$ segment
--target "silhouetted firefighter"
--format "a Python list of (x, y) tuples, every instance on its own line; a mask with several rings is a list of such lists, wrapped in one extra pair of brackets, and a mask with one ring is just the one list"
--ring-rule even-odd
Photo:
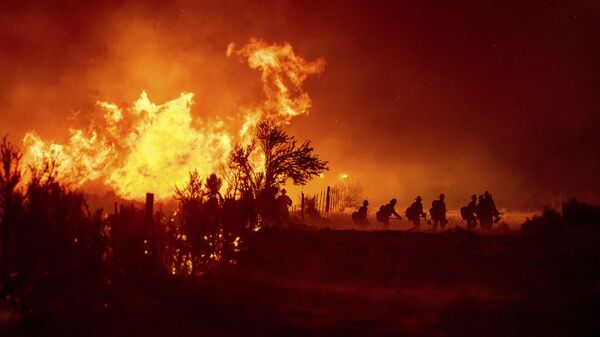
[(426, 213), (423, 212), (423, 209), (422, 200), (421, 196), (417, 196), (417, 197), (410, 207), (407, 208), (405, 213), (407, 217), (413, 224), (416, 229), (420, 226), (421, 217), (426, 218)]
[(441, 230), (444, 230), (446, 223), (447, 223), (446, 214), (445, 196), (442, 192), (439, 197), (439, 199), (432, 202), (432, 206), (430, 210), (430, 214), (432, 219), (433, 225), (433, 230), (436, 230), (439, 222)]
[(398, 219), (402, 219), (402, 218), (395, 210), (395, 206), (397, 202), (397, 200), (396, 199), (392, 199), (388, 204), (384, 205), (381, 206), (379, 211), (376, 214), (377, 221), (382, 222), (385, 226), (389, 226), (389, 220), (391, 215), (395, 215)]
[(466, 220), (467, 224), (467, 229), (473, 229), (476, 227), (477, 223), (476, 208), (477, 210), (477, 197), (474, 193), (471, 197), (471, 201), (468, 205), (461, 208), (461, 216), (463, 220)]
[(486, 229), (491, 227), (492, 220), (492, 216), (489, 208), (485, 199), (483, 195), (479, 195), (478, 200), (478, 202), (476, 208), (476, 214), (479, 220), (482, 229)]
[(500, 219), (500, 214), (497, 209), (494, 201), (490, 193), (487, 190), (484, 194), (479, 196), (479, 201), (476, 208), (476, 212), (479, 219), (480, 223), (482, 229), (491, 229), (493, 223), (497, 223)]
[(277, 217), (279, 225), (289, 225), (289, 208), (292, 204), (292, 201), (289, 196), (286, 195), (286, 189), (282, 189), (281, 194), (277, 197), (276, 201), (277, 209)]
[(357, 211), (352, 213), (352, 219), (354, 224), (357, 225), (369, 225), (369, 222), (367, 218), (368, 208), (368, 204), (369, 204), (367, 200), (364, 200), (362, 205)]
[(501, 214), (498, 210), (490, 192), (487, 191), (483, 194), (486, 199), (491, 209), (492, 214), (493, 218), (493, 224), (498, 223), (501, 219)]

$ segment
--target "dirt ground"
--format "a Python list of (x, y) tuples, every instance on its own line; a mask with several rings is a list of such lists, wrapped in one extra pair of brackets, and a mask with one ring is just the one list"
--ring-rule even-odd
[(326, 230), (286, 230), (262, 230), (246, 240), (245, 249), (236, 265), (202, 277), (134, 276), (116, 280), (106, 292), (100, 294), (93, 289), (66, 292), (41, 316), (34, 315), (16, 328), (5, 330), (9, 335), (78, 336), (600, 336), (600, 242), (598, 233), (581, 231), (543, 237), (528, 237), (516, 233), (501, 235), (480, 235), (462, 231), (442, 233), (388, 231)]

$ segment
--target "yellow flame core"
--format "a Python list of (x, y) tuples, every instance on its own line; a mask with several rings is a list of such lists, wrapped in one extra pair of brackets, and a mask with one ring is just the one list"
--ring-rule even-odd
[(191, 110), (193, 95), (188, 93), (182, 94), (179, 98), (161, 105), (156, 105), (150, 102), (144, 92), (135, 105), (134, 112), (139, 118), (126, 140), (126, 156), (123, 160), (124, 165), (116, 168), (108, 176), (106, 182), (115, 189), (118, 194), (127, 198), (137, 198), (152, 190), (160, 198), (165, 198), (171, 195), (176, 184), (186, 181), (188, 173), (192, 168), (196, 168), (200, 172), (209, 173), (217, 169), (217, 165), (225, 159), (230, 151), (232, 142), (229, 134), (215, 125), (207, 125), (205, 129), (199, 130), (192, 127)]
[(109, 102), (97, 102), (98, 107), (103, 113), (103, 120), (87, 130), (73, 129), (68, 143), (61, 144), (45, 141), (32, 131), (24, 136), (25, 160), (29, 165), (38, 165), (45, 160), (54, 159), (58, 162), (58, 178), (62, 181), (79, 186), (89, 181), (101, 179), (121, 197), (132, 199), (142, 199), (146, 192), (153, 192), (159, 200), (171, 197), (175, 186), (184, 184), (190, 171), (195, 169), (205, 176), (216, 171), (227, 158), (234, 142), (249, 144), (256, 125), (262, 120), (269, 119), (281, 125), (288, 124), (294, 116), (306, 114), (311, 106), (310, 96), (302, 90), (302, 84), (308, 75), (323, 72), (324, 60), (308, 62), (296, 55), (290, 44), (270, 45), (261, 40), (254, 39), (236, 52), (234, 43), (229, 45), (226, 52), (227, 56), (236, 55), (252, 69), (260, 70), (265, 98), (261, 105), (240, 108), (243, 121), (237, 132), (233, 132), (235, 126), (227, 125), (221, 120), (194, 122), (191, 112), (194, 97), (192, 93), (183, 93), (177, 98), (163, 104), (152, 103), (144, 91), (140, 97), (130, 108), (122, 108)]

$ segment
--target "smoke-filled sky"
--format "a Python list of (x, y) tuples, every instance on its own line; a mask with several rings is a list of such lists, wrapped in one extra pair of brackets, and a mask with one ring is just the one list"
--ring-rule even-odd
[(321, 157), (329, 161), (331, 170), (323, 180), (311, 183), (311, 188), (337, 183), (342, 172), (364, 186), (366, 196), (380, 202), (395, 196), (404, 205), (420, 194), (427, 200), (445, 191), (450, 208), (466, 204), (470, 194), (491, 190), (500, 206), (527, 208), (550, 203), (551, 198), (574, 196), (600, 202), (600, 3), (596, 1), (571, 1), (558, 4), (540, 1), (506, 3), (498, 1), (409, 2), (289, 1), (156, 1), (152, 2), (100, 1), (18, 1), (3, 4), (0, 10), (0, 134), (9, 133), (12, 141), (18, 143), (26, 131), (35, 130), (45, 137), (63, 140), (69, 136), (67, 128), (88, 126), (98, 112), (97, 100), (129, 105), (145, 90), (153, 101), (161, 103), (176, 98), (184, 91), (196, 94), (192, 112), (199, 121), (209, 118), (236, 118), (239, 107), (260, 101), (261, 89), (260, 74), (224, 54), (230, 42), (242, 45), (254, 36), (272, 43), (290, 42), (297, 54), (310, 61), (323, 57), (326, 63), (324, 73), (308, 78), (304, 85), (314, 104), (309, 115), (295, 118), (287, 130), (300, 139), (310, 139)]

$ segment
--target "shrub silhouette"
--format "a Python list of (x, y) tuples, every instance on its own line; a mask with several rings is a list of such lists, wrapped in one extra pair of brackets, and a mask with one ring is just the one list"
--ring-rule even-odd
[(577, 201), (576, 199), (571, 199), (562, 206), (562, 219), (566, 226), (579, 226), (600, 228), (600, 207)]
[(600, 207), (591, 205), (574, 199), (571, 199), (562, 206), (562, 214), (554, 209), (546, 208), (541, 215), (537, 215), (530, 219), (528, 218), (522, 225), (522, 230), (527, 233), (535, 233), (548, 232), (566, 228), (581, 227), (588, 227), (596, 229), (600, 228)]
[(106, 223), (103, 219), (102, 212), (90, 213), (82, 193), (73, 190), (55, 181), (57, 163), (49, 159), (45, 160), (38, 166), (29, 168), (31, 179), (22, 189), (17, 188), (23, 182), (19, 164), (21, 152), (11, 144), (5, 138), (0, 146), (2, 165), (0, 184), (2, 195), (0, 199), (0, 225), (3, 233), (0, 244), (1, 277), (0, 281), (4, 299), (20, 307), (23, 312), (35, 313), (41, 311), (45, 302), (53, 300), (61, 296), (61, 292), (72, 285), (84, 282), (96, 284), (96, 289), (102, 289), (106, 269), (104, 265), (107, 250)]
[(176, 198), (180, 203), (180, 221), (173, 221), (162, 224), (167, 230), (167, 238), (168, 254), (170, 259), (169, 268), (171, 273), (196, 274), (205, 272), (214, 268), (222, 261), (230, 262), (243, 235), (256, 227), (256, 204), (251, 194), (245, 193), (238, 199), (231, 197), (223, 198), (220, 192), (222, 185), (222, 179), (215, 174), (210, 174), (203, 182), (197, 171), (191, 171), (186, 185), (180, 188), (176, 186)]

